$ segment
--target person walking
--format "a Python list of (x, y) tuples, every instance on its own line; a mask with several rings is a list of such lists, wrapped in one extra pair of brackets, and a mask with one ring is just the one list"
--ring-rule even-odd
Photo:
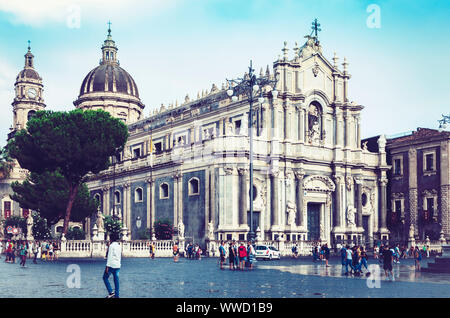
[(240, 269), (243, 270), (244, 270), (245, 266), (245, 263), (247, 259), (247, 250), (242, 242), (238, 249), (238, 253), (240, 262)]
[(238, 247), (236, 243), (237, 242), (233, 240), (232, 247), (234, 255), (234, 263), (233, 265), (234, 269), (239, 269), (239, 258)]
[(250, 270), (253, 269), (253, 265), (256, 253), (254, 248), (250, 241), (247, 244), (247, 251), (249, 267)]
[(155, 257), (155, 247), (153, 242), (152, 241), (149, 245), (149, 250), (150, 256), (153, 260)]
[(230, 270), (234, 270), (234, 260), (235, 256), (233, 247), (233, 243), (231, 242), (229, 242), (228, 252), (229, 264), (229, 268)]
[(179, 250), (178, 246), (176, 242), (174, 242), (173, 249), (174, 262), (178, 262)]
[[(121, 257), (122, 249), (119, 243), (118, 244), (119, 236), (114, 233), (110, 235), (110, 240), (111, 242), (108, 248), (107, 253), (107, 261), (105, 270), (103, 276), (103, 280), (105, 284), (106, 288), (108, 292), (108, 296), (105, 298), (119, 298), (119, 274), (121, 266)], [(113, 276), (115, 290), (113, 291), (109, 281), (109, 278), (112, 273)]]
[(37, 241), (32, 243), (32, 252), (34, 255), (33, 263), (36, 264), (37, 264), (37, 258), (39, 250), (38, 251), (39, 246), (39, 242)]
[(341, 260), (342, 267), (342, 271), (343, 271), (345, 266), (346, 266), (346, 258), (347, 254), (346, 249), (344, 245), (343, 244), (340, 250)]
[(330, 254), (330, 250), (327, 244), (326, 242), (322, 248), (324, 253), (325, 265), (326, 267), (330, 267), (329, 263), (328, 265)]
[(421, 252), (417, 246), (416, 245), (414, 252), (415, 264), (415, 268), (417, 271), (421, 271), (420, 262), (422, 258)]
[(219, 247), (220, 263), (220, 269), (224, 270), (223, 266), (224, 261), (225, 262), (226, 253), (224, 245), (224, 243), (225, 242), (221, 241), (221, 245)]
[(368, 257), (367, 253), (364, 248), (365, 247), (361, 247), (360, 260), (360, 269), (362, 273), (362, 267), (364, 266), (367, 271), (366, 276), (370, 275), (370, 273), (368, 269)]
[(20, 266), (25, 267), (26, 260), (27, 254), (27, 246), (26, 242), (20, 242), (19, 246), (19, 250), (20, 262)]
[(351, 250), (349, 245), (347, 245), (346, 248), (346, 270), (345, 275), (348, 275), (349, 273), (348, 266), (350, 266), (350, 274), (352, 270), (354, 270), (352, 263), (352, 261), (353, 251)]
[(392, 273), (394, 254), (392, 249), (391, 249), (386, 245), (384, 250), (383, 253), (383, 268), (385, 271), (385, 275), (387, 279), (387, 280), (391, 280), (394, 281), (393, 271)]

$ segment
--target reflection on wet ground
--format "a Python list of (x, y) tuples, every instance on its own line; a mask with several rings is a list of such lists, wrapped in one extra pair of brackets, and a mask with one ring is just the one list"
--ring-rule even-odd
[[(369, 285), (366, 277), (347, 277), (342, 275), (342, 267), (339, 259), (331, 259), (329, 269), (321, 262), (313, 263), (310, 258), (293, 259), (289, 258), (275, 261), (258, 261), (254, 270), (230, 271), (227, 263), (224, 270), (220, 270), (217, 258), (205, 258), (201, 260), (190, 260), (182, 258), (176, 263), (170, 258), (129, 258), (123, 259), (120, 274), (121, 297), (152, 298), (294, 298), (305, 297), (309, 298), (376, 297), (450, 297), (450, 275), (419, 272), (414, 271), (414, 260), (408, 259), (394, 265), (395, 282), (385, 281), (382, 271), (379, 285)], [(104, 259), (67, 259), (51, 262), (27, 263), (27, 268), (22, 268), (17, 264), (6, 264), (3, 257), (0, 261), (0, 297), (36, 297), (51, 298), (55, 297), (102, 298), (106, 296), (106, 290), (102, 280), (102, 276), (106, 263)], [(80, 276), (79, 288), (70, 288), (74, 273), (68, 270), (71, 264), (78, 265)], [(422, 266), (433, 261), (432, 259), (422, 260)], [(370, 259), (369, 265), (377, 264), (376, 260)], [(370, 279), (376, 278), (374, 274)]]
[[(345, 271), (345, 267), (340, 264), (338, 260), (334, 260), (329, 263), (330, 267), (326, 267), (323, 261), (312, 262), (302, 258), (299, 262), (286, 260), (285, 264), (276, 264), (270, 265), (260, 264), (257, 268), (264, 269), (273, 269), (294, 274), (337, 277), (361, 279), (366, 279), (365, 275), (358, 277), (350, 276), (348, 277), (344, 275)], [(431, 273), (418, 271), (415, 268), (415, 263), (413, 259), (402, 259), (399, 264), (395, 263), (393, 265), (393, 273), (396, 281), (437, 283), (450, 284), (450, 274)], [(370, 270), (366, 270), (363, 266), (363, 273), (378, 271), (383, 279), (386, 277), (383, 269), (383, 265), (379, 263), (377, 259), (370, 259), (368, 265)], [(433, 259), (426, 259), (421, 262), (421, 267), (425, 266), (429, 262), (433, 262)]]

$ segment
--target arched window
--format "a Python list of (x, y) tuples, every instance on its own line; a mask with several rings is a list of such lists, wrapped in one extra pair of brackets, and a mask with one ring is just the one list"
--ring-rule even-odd
[(200, 191), (199, 186), (199, 179), (195, 178), (191, 178), (189, 181), (188, 187), (188, 191), (189, 195), (199, 195)]
[(119, 191), (116, 191), (114, 194), (114, 203), (116, 204), (120, 204), (121, 202), (121, 195)]
[(27, 115), (27, 119), (30, 120), (36, 113), (36, 111), (32, 110), (30, 110)]
[(99, 203), (101, 202), (101, 198), (99, 194), (98, 193), (94, 195), (94, 199), (97, 200), (98, 204)]
[(169, 185), (166, 183), (164, 183), (160, 185), (160, 199), (165, 199), (169, 198)]
[(137, 188), (135, 191), (135, 202), (142, 202), (143, 200), (143, 192), (142, 188)]

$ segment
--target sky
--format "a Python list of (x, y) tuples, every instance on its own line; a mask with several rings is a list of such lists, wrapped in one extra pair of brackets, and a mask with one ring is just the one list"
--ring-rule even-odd
[(391, 135), (415, 130), (419, 127), (436, 128), (443, 114), (450, 115), (450, 0), (317, 0), (313, 1), (295, 0), (66, 0), (0, 0), (0, 145), (4, 145), (13, 119), (12, 106), (15, 78), (24, 65), (24, 59), (29, 39), (35, 59), (35, 67), (43, 79), (45, 102), (48, 110), (65, 111), (74, 109), (73, 101), (77, 99), (82, 81), (89, 71), (97, 66), (101, 57), (101, 46), (107, 35), (107, 22), (111, 21), (112, 35), (119, 49), (118, 56), (121, 66), (131, 74), (137, 84), (142, 102), (146, 105), (144, 115), (149, 116), (155, 108), (183, 100), (187, 93), (192, 98), (215, 83), (219, 88), (226, 79), (240, 77), (247, 69), (250, 59), (257, 70), (273, 63), (281, 52), (285, 40), (292, 56), (296, 41), (301, 46), (305, 41), (304, 36), (311, 33), (311, 22), (318, 18), (322, 31), (318, 34), (325, 56), (330, 62), (335, 51), (341, 64), (346, 56), (351, 77), (349, 84), (349, 99), (364, 106), (361, 131), (364, 138), (382, 134)]

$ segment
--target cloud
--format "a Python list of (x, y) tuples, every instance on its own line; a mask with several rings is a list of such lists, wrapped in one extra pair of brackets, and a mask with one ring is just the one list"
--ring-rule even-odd
[(18, 1), (4, 0), (0, 0), (0, 12), (4, 12), (10, 14), (10, 22), (17, 24), (23, 24), (37, 27), (41, 27), (50, 23), (71, 23), (71, 20), (78, 18), (78, 15), (81, 19), (94, 17), (98, 17), (98, 14), (105, 13), (109, 15), (111, 19), (129, 18), (127, 11), (139, 11), (144, 10), (150, 14), (162, 9), (171, 7), (175, 4), (176, 0), (152, 0), (148, 1), (140, 0), (115, 1), (109, 0), (42, 0), (38, 1), (32, 0), (22, 0)]

